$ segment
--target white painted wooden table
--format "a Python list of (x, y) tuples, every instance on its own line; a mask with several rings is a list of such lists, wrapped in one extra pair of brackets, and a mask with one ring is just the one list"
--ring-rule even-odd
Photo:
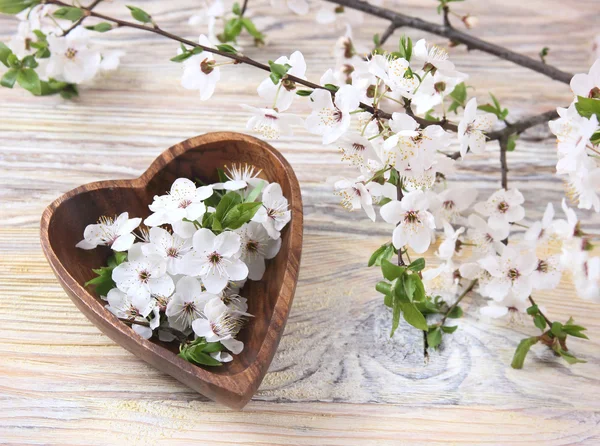
[[(213, 130), (245, 131), (246, 114), (237, 104), (261, 105), (253, 92), (265, 74), (243, 66), (225, 70), (214, 98), (205, 103), (178, 85), (181, 66), (167, 61), (176, 52), (176, 44), (132, 30), (118, 30), (99, 37), (105, 45), (127, 50), (128, 56), (116, 74), (82, 90), (80, 99), (35, 98), (20, 90), (0, 90), (0, 443), (13, 444), (314, 444), (318, 445), (441, 444), (598, 444), (600, 440), (600, 308), (578, 299), (566, 282), (555, 292), (537, 295), (551, 317), (572, 316), (588, 328), (591, 341), (572, 341), (571, 348), (589, 363), (569, 367), (536, 345), (521, 372), (508, 367), (518, 340), (536, 332), (529, 320), (514, 320), (509, 326), (482, 322), (476, 314), (482, 299), (468, 298), (460, 329), (424, 362), (421, 333), (403, 325), (393, 339), (388, 338), (390, 318), (374, 288), (379, 272), (364, 267), (371, 252), (388, 238), (392, 228), (383, 223), (374, 226), (362, 215), (343, 212), (323, 180), (333, 172), (352, 174), (340, 162), (336, 150), (323, 148), (316, 137), (300, 129), (295, 136), (274, 142), (294, 166), (304, 191), (306, 233), (301, 275), (293, 308), (279, 350), (257, 395), (240, 413), (215, 405), (139, 360), (103, 335), (79, 313), (57, 283), (41, 252), (38, 236), (40, 215), (47, 204), (71, 188), (94, 180), (137, 177), (164, 148), (191, 136)], [(570, 72), (586, 71), (591, 63), (589, 47), (600, 17), (600, 4), (595, 0), (506, 0), (456, 3), (455, 10), (479, 15), (481, 26), (471, 32), (526, 54), (536, 55), (543, 46), (550, 47), (549, 61)], [(490, 56), (457, 48), (451, 52), (459, 70), (472, 74), (469, 82), (482, 100), (489, 89), (518, 117), (569, 103), (569, 87)], [(246, 54), (263, 61), (300, 49), (307, 59), (309, 78), (316, 80), (332, 64), (330, 48), (343, 31), (315, 25), (311, 17), (292, 16), (271, 9), (267, 1), (249, 1), (257, 26), (268, 34), (268, 46), (258, 50), (246, 42)], [(544, 126), (529, 133), (509, 156), (511, 183), (524, 191), (534, 219), (539, 216), (548, 200), (559, 203), (563, 184), (554, 176), (555, 144)], [(198, 1), (152, 1), (134, 3), (151, 13), (163, 28), (194, 38), (199, 34), (186, 24)], [(497, 146), (490, 144), (489, 153), (466, 161), (454, 179), (476, 185), (484, 196), (498, 187)], [(387, 6), (435, 21), (435, 1), (386, 1)], [(368, 17), (356, 36), (364, 42), (385, 28), (385, 22)], [(99, 10), (126, 17), (125, 1), (103, 2)], [(0, 40), (5, 42), (16, 27), (13, 19), (0, 16)], [(584, 213), (586, 227), (598, 229), (599, 217)], [(407, 29), (413, 39), (425, 34)]]

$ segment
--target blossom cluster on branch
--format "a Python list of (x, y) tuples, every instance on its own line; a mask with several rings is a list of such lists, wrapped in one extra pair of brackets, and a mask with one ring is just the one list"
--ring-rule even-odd
[[(575, 212), (565, 199), (560, 204), (565, 218), (555, 218), (555, 203), (548, 203), (541, 221), (526, 220), (525, 198), (521, 191), (509, 187), (506, 153), (515, 149), (520, 134), (531, 126), (553, 119), (553, 111), (515, 122), (493, 94), (485, 105), (469, 95), (468, 75), (458, 70), (443, 47), (402, 36), (395, 50), (386, 50), (383, 45), (400, 23), (455, 37), (451, 44), (463, 43), (503, 58), (500, 48), (464, 35), (451, 26), (451, 0), (439, 0), (438, 12), (443, 15), (443, 27), (398, 14), (357, 0), (319, 2), (318, 23), (339, 23), (346, 32), (335, 44), (333, 63), (316, 84), (306, 79), (307, 63), (299, 50), (264, 64), (244, 55), (236, 39), (243, 28), (262, 44), (244, 18), (247, 4), (234, 6), (229, 14), (219, 0), (209, 3), (203, 14), (192, 19), (191, 24), (208, 23), (208, 31), (194, 42), (161, 29), (149, 13), (129, 5), (132, 21), (108, 17), (93, 10), (99, 1), (87, 7), (50, 0), (42, 6), (35, 0), (0, 0), (0, 12), (17, 13), (27, 22), (26, 53), (19, 53), (13, 44), (0, 46), (0, 60), (9, 68), (1, 84), (12, 87), (15, 81), (31, 92), (36, 80), (43, 87), (60, 81), (76, 92), (72, 72), (87, 73), (94, 61), (101, 64), (106, 58), (89, 55), (89, 47), (73, 44), (80, 35), (82, 19), (102, 20), (86, 29), (103, 33), (117, 26), (140, 29), (180, 42), (172, 61), (182, 64), (182, 87), (198, 91), (201, 100), (208, 100), (217, 90), (222, 70), (245, 64), (265, 72), (265, 79), (257, 86), (258, 106), (240, 105), (251, 114), (246, 127), (269, 139), (291, 134), (296, 126), (320, 137), (324, 146), (339, 148), (342, 161), (358, 169), (352, 178), (330, 177), (329, 182), (347, 210), (363, 210), (373, 222), (379, 217), (392, 226), (390, 239), (372, 254), (369, 264), (381, 267), (384, 279), (376, 287), (392, 311), (392, 335), (401, 318), (425, 332), (429, 347), (438, 347), (444, 335), (457, 329), (449, 320), (461, 316), (460, 302), (472, 289), (485, 299), (481, 314), (493, 318), (512, 318), (520, 312), (529, 315), (541, 334), (522, 340), (511, 365), (520, 369), (531, 346), (540, 342), (570, 363), (579, 362), (566, 346), (567, 337), (585, 338), (584, 329), (570, 318), (564, 322), (552, 321), (533, 297), (556, 287), (567, 272), (581, 298), (600, 301), (600, 258), (592, 252), (594, 235), (583, 232)], [(569, 183), (569, 197), (579, 208), (599, 211), (600, 157), (600, 60), (587, 73), (572, 77), (571, 88), (576, 98), (567, 109), (558, 108), (558, 119), (549, 123), (558, 140), (557, 174)], [(466, 157), (490, 153), (489, 140), (498, 141), (502, 188), (483, 198), (474, 187), (455, 187), (447, 182)], [(351, 6), (392, 19), (388, 32), (375, 37), (372, 50), (356, 43), (350, 27), (363, 19)], [(506, 58), (562, 81), (568, 74), (546, 64), (547, 50), (540, 52), (542, 63), (506, 50)], [(74, 31), (44, 30), (34, 25), (48, 18), (73, 21)], [(427, 268), (423, 258), (410, 259), (410, 252), (423, 255), (440, 236), (437, 266)], [(294, 13), (307, 14), (310, 5), (304, 1), (288, 0), (287, 5)], [(305, 117), (290, 112), (303, 97), (312, 111)], [(477, 25), (475, 17), (459, 16), (467, 29)], [(223, 32), (217, 32), (215, 25), (223, 17)], [(515, 228), (526, 228), (524, 234), (515, 233)], [(44, 77), (36, 75), (45, 64)], [(449, 150), (453, 144), (460, 148), (456, 153)]]
[(291, 215), (279, 184), (266, 182), (253, 167), (239, 165), (219, 173), (223, 182), (198, 187), (191, 179), (180, 178), (175, 181), (167, 194), (155, 197), (149, 207), (152, 212), (142, 223), (142, 218), (130, 218), (126, 211), (114, 219), (103, 215), (99, 221), (86, 227), (83, 239), (76, 246), (87, 251), (104, 245), (114, 251), (106, 266), (94, 270), (96, 277), (87, 282), (107, 303), (107, 309), (132, 327), (135, 332), (147, 339), (153, 336), (164, 342), (180, 341), (180, 356), (193, 363), (214, 367), (233, 359), (231, 354), (239, 354), (245, 345), (236, 337), (249, 317), (247, 299), (239, 295), (246, 280), (261, 281), (266, 268), (265, 260), (275, 258), (281, 247), (280, 232), (290, 220)]

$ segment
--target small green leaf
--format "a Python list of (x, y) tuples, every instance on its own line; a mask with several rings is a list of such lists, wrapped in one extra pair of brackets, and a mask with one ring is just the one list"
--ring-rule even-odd
[(8, 57), (12, 54), (13, 54), (11, 50), (4, 43), (0, 42), (0, 62), (7, 67), (9, 67), (8, 61)]
[(392, 338), (399, 324), (401, 311), (401, 303), (399, 298), (395, 295), (392, 302), (392, 327), (390, 335)]
[(543, 331), (546, 327), (546, 322), (544, 318), (540, 313), (536, 314), (533, 320), (536, 327)]
[(516, 133), (509, 136), (507, 142), (507, 146), (506, 150), (509, 152), (511, 152), (515, 150), (516, 146), (516, 141), (517, 141), (519, 137), (520, 136)]
[(376, 291), (387, 296), (388, 295), (392, 296), (392, 289), (391, 284), (385, 281), (379, 281), (376, 285)]
[(278, 64), (270, 60), (268, 62), (271, 72), (270, 77), (274, 84), (277, 84), (287, 73), (292, 66), (288, 64)]
[(32, 94), (37, 95), (41, 95), (41, 84), (38, 75), (34, 69), (30, 68), (24, 68), (18, 72), (17, 81), (21, 87), (31, 92)]
[(412, 56), (413, 46), (411, 38), (404, 35), (400, 38), (399, 43), (399, 56), (410, 62)]
[(442, 338), (442, 332), (439, 327), (437, 327), (427, 333), (427, 342), (428, 346), (435, 349), (436, 348), (441, 344)]
[(535, 304), (527, 308), (526, 313), (533, 316), (535, 315), (539, 312), (539, 308), (538, 308), (537, 304)]
[(464, 82), (460, 82), (462, 83), (457, 84), (454, 89), (449, 95), (449, 96), (455, 100), (458, 104), (459, 105), (464, 107), (467, 97), (467, 88)]
[(247, 202), (254, 202), (258, 197), (262, 191), (266, 183), (267, 182), (261, 181), (248, 195), (244, 201)]
[(238, 204), (229, 210), (223, 219), (222, 224), (223, 228), (237, 229), (252, 219), (258, 210), (262, 206), (262, 202), (251, 202), (245, 203)]
[(62, 7), (54, 11), (53, 16), (60, 19), (68, 20), (74, 22), (82, 18), (83, 16), (83, 10), (79, 8), (73, 7)]
[(414, 272), (417, 272), (422, 271), (425, 267), (425, 259), (423, 258), (419, 258), (415, 260), (406, 268)]
[(296, 90), (296, 94), (299, 96), (306, 97), (311, 95), (313, 91), (311, 90)]
[(547, 47), (543, 47), (541, 51), (540, 49), (539, 56), (540, 58), (543, 63), (546, 63), (546, 60), (545, 60), (549, 52), (549, 48)]
[(242, 202), (242, 198), (238, 193), (234, 191), (230, 191), (222, 197), (216, 208), (214, 216), (215, 220), (222, 222), (225, 216), (233, 207)]
[(232, 12), (236, 15), (241, 15), (241, 10), (240, 6), (238, 2), (233, 3)]
[(463, 311), (461, 307), (460, 306), (456, 306), (448, 313), (448, 317), (453, 319), (460, 318), (463, 316)]
[(242, 30), (243, 25), (241, 19), (237, 17), (228, 20), (225, 24), (224, 29), (222, 33), (218, 35), (219, 40), (224, 43), (229, 42), (236, 42), (237, 38)]
[(564, 339), (566, 338), (566, 334), (562, 329), (562, 324), (556, 321), (551, 323), (551, 333), (555, 336), (560, 339)]
[(264, 40), (264, 35), (260, 32), (258, 31), (251, 19), (245, 18), (241, 18), (241, 22), (243, 26), (250, 35), (256, 39), (256, 41), (261, 42)]
[(213, 366), (222, 366), (221, 362), (213, 358), (208, 354), (203, 352), (203, 345), (199, 344), (200, 345), (189, 347), (178, 355), (191, 362), (198, 365)]
[(405, 268), (399, 266), (392, 263), (387, 260), (383, 260), (381, 263), (382, 272), (385, 279), (392, 281), (403, 275), (405, 272)]
[(401, 303), (401, 306), (404, 318), (409, 324), (418, 329), (426, 331), (428, 328), (426, 320), (422, 313), (418, 309), (413, 303)]
[(600, 145), (600, 131), (597, 131), (591, 136), (590, 141), (594, 146)]
[(333, 92), (337, 92), (339, 89), (339, 87), (333, 84), (326, 84), (325, 83), (324, 88)]
[(89, 30), (98, 32), (103, 33), (109, 31), (113, 28), (111, 24), (107, 22), (102, 22), (92, 26), (86, 26), (85, 28)]
[(190, 51), (186, 51), (186, 52), (179, 54), (174, 57), (170, 59), (170, 61), (178, 63), (180, 63), (186, 60), (192, 56), (194, 54)]
[(522, 369), (526, 357), (531, 347), (539, 341), (539, 337), (530, 337), (522, 340), (519, 344), (516, 350), (512, 360), (511, 367), (515, 369)]
[(594, 114), (600, 121), (600, 99), (586, 98), (578, 96), (575, 105), (578, 112), (582, 117), (589, 118)]
[(444, 333), (448, 333), (449, 334), (453, 333), (457, 330), (458, 326), (454, 325), (456, 326), (442, 326), (441, 328)]
[(39, 65), (38, 64), (34, 56), (32, 55), (27, 55), (29, 56), (25, 56), (22, 60), (22, 66), (24, 67), (31, 68), (35, 68)]
[(553, 347), (553, 350), (561, 356), (565, 361), (571, 365), (578, 363), (585, 363), (588, 361), (582, 360), (577, 358), (569, 352), (561, 348), (558, 344)]
[(225, 53), (232, 54), (237, 54), (237, 50), (232, 46), (228, 44), (219, 44), (221, 45), (216, 45), (217, 49)]
[(126, 5), (127, 7), (131, 12), (131, 16), (136, 20), (142, 23), (150, 23), (152, 22), (152, 18), (148, 13), (141, 9), (137, 7)]
[(8, 14), (12, 15), (17, 14), (25, 9), (40, 3), (40, 0), (0, 0), (0, 13)]
[(0, 84), (1, 86), (9, 88), (13, 88), (19, 74), (19, 70), (15, 68), (11, 68), (6, 72), (4, 74), (0, 80)]

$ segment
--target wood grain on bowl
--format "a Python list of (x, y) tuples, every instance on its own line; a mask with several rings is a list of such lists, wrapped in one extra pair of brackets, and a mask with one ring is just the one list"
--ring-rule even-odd
[[(109, 337), (142, 359), (213, 400), (233, 408), (241, 408), (248, 402), (259, 386), (275, 353), (287, 319), (297, 282), (302, 245), (303, 219), (301, 193), (295, 174), (283, 156), (267, 143), (246, 135), (227, 132), (206, 134), (186, 140), (163, 152), (139, 178), (132, 180), (103, 181), (83, 185), (65, 194), (45, 209), (41, 223), (41, 240), (44, 253), (62, 286), (79, 309)], [(91, 290), (84, 287), (84, 283), (93, 277), (92, 269), (104, 265), (111, 252), (106, 246), (88, 252), (74, 247), (81, 238), (85, 227), (104, 215), (112, 216), (128, 210), (130, 217), (145, 217), (149, 215), (148, 207), (154, 196), (164, 194), (176, 178), (182, 177), (193, 179), (198, 178), (207, 183), (218, 182), (217, 169), (235, 163), (248, 163), (262, 169), (261, 178), (280, 184), (291, 209), (291, 221), (282, 232), (282, 245), (279, 254), (269, 262), (262, 281), (247, 281), (242, 294), (248, 298), (249, 312), (254, 315), (238, 337), (245, 345), (243, 352), (235, 356), (233, 361), (220, 367), (200, 368), (176, 356), (177, 345), (161, 343), (143, 339), (106, 309), (102, 300)]]

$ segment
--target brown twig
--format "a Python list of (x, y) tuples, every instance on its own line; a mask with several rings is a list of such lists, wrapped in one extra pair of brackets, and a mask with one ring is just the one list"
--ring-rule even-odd
[[(398, 177), (396, 188), (397, 200), (400, 201), (403, 199), (402, 181)], [(406, 265), (402, 254), (402, 247), (398, 247), (398, 260), (397, 262), (399, 266), (404, 266)], [(399, 221), (398, 226), (400, 223)]]
[(536, 59), (520, 54), (508, 49), (481, 39), (452, 27), (434, 23), (400, 13), (381, 7), (373, 5), (361, 0), (325, 0), (333, 3), (361, 11), (377, 17), (389, 20), (397, 27), (404, 26), (421, 30), (447, 38), (454, 42), (462, 43), (469, 49), (479, 50), (530, 69), (558, 81), (569, 84), (573, 74), (563, 71), (551, 65), (546, 64)]
[(385, 43), (398, 27), (393, 23), (391, 23), (381, 36), (379, 43), (380, 45), (384, 45)]
[(246, 11), (248, 3), (248, 0), (244, 0), (241, 10), (240, 15), (240, 17), (243, 17)]
[[(538, 312), (544, 319), (549, 327), (553, 326), (551, 320), (539, 309), (539, 305), (538, 307)], [(536, 302), (535, 302), (531, 296), (531, 294), (528, 298), (531, 304), (537, 306)]]
[(461, 294), (457, 299), (449, 308), (445, 313), (444, 315), (438, 324), (441, 328), (442, 327), (449, 316), (449, 314), (453, 311), (469, 292), (473, 289), (477, 282), (477, 280), (473, 280)]

